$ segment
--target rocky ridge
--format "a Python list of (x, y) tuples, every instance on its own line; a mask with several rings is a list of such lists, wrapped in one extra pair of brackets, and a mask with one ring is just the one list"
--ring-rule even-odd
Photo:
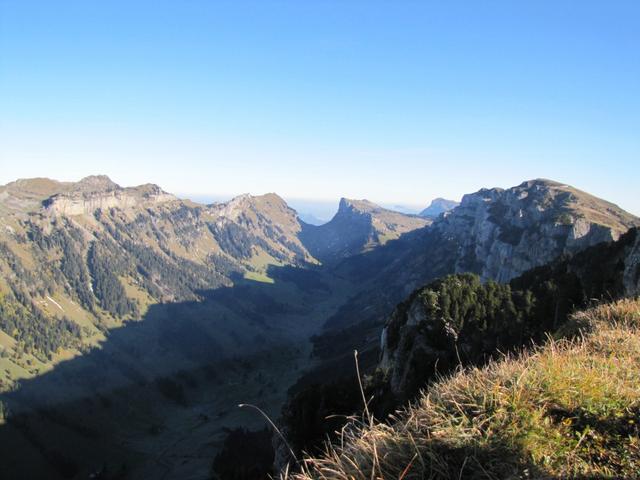
[(404, 214), (383, 208), (367, 200), (356, 200), (341, 198), (337, 212), (330, 222), (319, 226), (302, 223), (303, 227), (299, 237), (312, 255), (323, 262), (334, 263), (351, 256), (368, 251), (413, 230), (421, 228), (430, 224), (430, 220), (411, 215)]
[(105, 176), (91, 176), (83, 179), (75, 184), (65, 192), (57, 193), (44, 200), (43, 205), (48, 212), (59, 215), (92, 215), (97, 209), (106, 210), (113, 208), (126, 209), (143, 207), (178, 200), (175, 196), (163, 191), (159, 186), (152, 184), (147, 184), (135, 187), (123, 188), (118, 185)]
[(179, 199), (152, 184), (123, 188), (104, 176), (91, 176), (76, 182), (58, 182), (47, 179), (25, 179), (0, 187), (0, 307), (24, 313), (10, 321), (6, 318), (0, 321), (0, 335), (6, 335), (6, 345), (0, 345), (5, 355), (0, 361), (12, 373), (0, 376), (0, 381), (10, 385), (17, 378), (28, 377), (64, 356), (76, 355), (83, 345), (103, 340), (106, 331), (142, 314), (154, 304), (200, 299), (203, 291), (232, 286), (245, 278), (267, 283), (269, 269), (274, 265), (300, 266), (316, 262), (297, 238), (301, 227), (294, 211), (277, 195), (252, 196), (244, 195), (224, 204), (202, 205)]
[(549, 262), (561, 254), (573, 253), (601, 242), (615, 240), (629, 228), (639, 223), (637, 218), (623, 211), (616, 206), (566, 185), (538, 178), (509, 189), (483, 189), (476, 193), (464, 196), (459, 207), (435, 224), (436, 230), (442, 236), (455, 239), (458, 249), (454, 272), (472, 271), (479, 274), (482, 278), (505, 282), (529, 269)]

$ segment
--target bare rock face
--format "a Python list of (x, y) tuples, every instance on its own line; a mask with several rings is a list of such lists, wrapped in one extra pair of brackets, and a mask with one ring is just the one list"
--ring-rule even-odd
[(464, 196), (459, 207), (435, 223), (434, 227), (445, 237), (455, 239), (459, 246), (455, 261), (455, 272), (476, 272), (485, 280), (489, 279), (505, 282), (529, 269), (549, 262), (562, 254), (574, 253), (587, 247), (605, 241), (615, 240), (629, 228), (639, 224), (639, 220), (616, 206), (568, 186), (547, 180), (533, 180), (509, 189), (483, 189), (476, 193)]
[(176, 200), (174, 196), (165, 192), (157, 185), (147, 184), (136, 187), (124, 188), (113, 182), (106, 176), (89, 176), (76, 183), (67, 191), (55, 194), (43, 201), (43, 205), (47, 211), (54, 214), (71, 216), (78, 215), (90, 215), (99, 209), (106, 210), (112, 208), (126, 209), (151, 205)]
[[(378, 367), (386, 374), (391, 392), (399, 398), (409, 398), (438, 372), (447, 373), (460, 363), (475, 363), (486, 361), (488, 355), (497, 349), (518, 347), (531, 339), (537, 341), (544, 338), (544, 334), (559, 327), (574, 309), (588, 304), (594, 298), (610, 299), (640, 294), (640, 229), (634, 228), (625, 233), (618, 241), (604, 242), (562, 259), (557, 259), (544, 267), (529, 271), (511, 281), (507, 293), (515, 304), (510, 315), (493, 317), (494, 322), (503, 322), (498, 329), (485, 319), (478, 321), (479, 312), (487, 312), (496, 305), (495, 301), (475, 310), (469, 306), (469, 311), (476, 314), (462, 313), (455, 319), (446, 306), (465, 296), (464, 284), (473, 276), (466, 274), (438, 280), (413, 292), (404, 302), (400, 303), (388, 318), (380, 338), (381, 355)], [(482, 284), (476, 276), (476, 291), (470, 296), (481, 303), (487, 292), (495, 292), (500, 286), (493, 284)], [(446, 283), (461, 286), (447, 290), (440, 286)], [(508, 328), (513, 329), (517, 334), (509, 336)], [(527, 297), (527, 308), (520, 305)], [(582, 238), (590, 234), (590, 230)]]

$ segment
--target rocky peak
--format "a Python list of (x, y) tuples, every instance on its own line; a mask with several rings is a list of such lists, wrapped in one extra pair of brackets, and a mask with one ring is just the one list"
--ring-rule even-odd
[(479, 273), (484, 279), (507, 281), (529, 268), (549, 262), (562, 253), (572, 253), (600, 242), (615, 240), (631, 227), (640, 224), (640, 219), (605, 201), (567, 185), (545, 179), (535, 179), (505, 190), (499, 188), (485, 189), (464, 196), (459, 207), (445, 217), (441, 217), (434, 223), (434, 228), (447, 238), (454, 238), (459, 244), (455, 272), (471, 271)]
[(561, 188), (573, 188), (569, 186), (553, 180), (541, 178), (536, 179), (528, 180), (513, 188), (528, 189), (538, 189)]
[(334, 262), (350, 256), (358, 254), (397, 238), (404, 233), (426, 226), (430, 220), (413, 215), (407, 215), (383, 208), (370, 201), (341, 198), (337, 212), (330, 222), (317, 226), (304, 224), (300, 236), (301, 241), (313, 256), (323, 262)]
[(351, 214), (356, 213), (361, 214), (366, 213), (370, 213), (380, 211), (384, 209), (376, 204), (365, 199), (360, 200), (343, 198), (340, 199), (337, 215)]
[(213, 231), (224, 248), (249, 261), (262, 250), (280, 262), (298, 263), (315, 262), (299, 240), (298, 235), (302, 228), (295, 211), (280, 197), (273, 193), (255, 196), (247, 194), (240, 195), (225, 203), (208, 206), (208, 212), (214, 219)]
[(225, 203), (216, 204), (212, 207), (218, 211), (218, 215), (223, 219), (235, 220), (238, 216), (244, 209), (246, 205), (250, 203), (251, 196), (248, 194), (242, 194), (233, 198)]
[(449, 211), (458, 206), (459, 202), (438, 197), (438, 198), (432, 200), (429, 206), (420, 212), (419, 216), (430, 218), (437, 218), (441, 214)]
[(254, 216), (258, 215), (283, 219), (283, 216), (287, 217), (288, 221), (295, 221), (295, 211), (288, 206), (284, 199), (274, 193), (268, 193), (263, 195), (255, 196), (248, 194), (242, 194), (235, 197), (228, 202), (215, 205), (212, 207), (216, 212), (220, 221), (236, 221), (242, 216)]
[(89, 193), (106, 192), (118, 190), (123, 190), (120, 186), (114, 182), (106, 175), (92, 175), (83, 178), (72, 186), (72, 191), (75, 192)]

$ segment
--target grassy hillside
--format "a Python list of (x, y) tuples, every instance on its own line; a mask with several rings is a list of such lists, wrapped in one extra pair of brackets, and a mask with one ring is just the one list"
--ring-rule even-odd
[(283, 476), (297, 480), (311, 479), (434, 478), (635, 478), (640, 468), (640, 300), (624, 300), (575, 314), (563, 330), (563, 337), (573, 339), (552, 339), (543, 347), (515, 358), (506, 358), (483, 367), (462, 371), (432, 384), (416, 403), (401, 411), (387, 424), (356, 420), (343, 430), (340, 443), (329, 448), (323, 457), (303, 459), (303, 472)]

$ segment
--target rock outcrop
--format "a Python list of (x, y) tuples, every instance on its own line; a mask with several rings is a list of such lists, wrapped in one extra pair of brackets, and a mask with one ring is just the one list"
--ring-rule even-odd
[(504, 351), (520, 346), (531, 340), (543, 340), (544, 334), (561, 326), (575, 308), (587, 305), (594, 299), (612, 299), (640, 293), (640, 231), (632, 228), (617, 241), (601, 243), (572, 256), (529, 271), (511, 281), (509, 285), (490, 283), (482, 284), (479, 278), (467, 274), (448, 277), (434, 282), (413, 292), (408, 299), (398, 305), (387, 321), (380, 338), (381, 353), (379, 366), (386, 374), (391, 392), (398, 398), (409, 399), (437, 373), (446, 373), (460, 364), (478, 364), (491, 357), (497, 350)]
[(423, 227), (431, 223), (431, 220), (412, 215), (408, 215), (383, 208), (367, 200), (354, 200), (341, 198), (337, 212), (331, 221), (319, 226), (311, 225), (301, 222), (303, 228), (300, 234), (301, 241), (314, 257), (325, 263), (331, 263), (364, 252), (377, 246), (384, 245), (387, 241), (398, 238), (403, 234)]
[(138, 207), (143, 207), (175, 200), (176, 197), (163, 191), (159, 186), (152, 184), (147, 184), (135, 187), (123, 188), (112, 181), (106, 176), (90, 176), (81, 180), (65, 191), (51, 196), (43, 201), (43, 205), (48, 212), (60, 215), (91, 215), (98, 209), (104, 210), (112, 208), (127, 209)]
[(455, 239), (458, 247), (456, 254), (454, 272), (472, 271), (479, 274), (482, 278), (505, 282), (529, 269), (550, 262), (561, 254), (574, 253), (599, 242), (615, 240), (629, 228), (639, 224), (639, 220), (616, 206), (566, 185), (546, 180), (533, 180), (509, 189), (483, 189), (476, 193), (464, 196), (459, 207), (436, 223), (434, 227), (441, 236)]

